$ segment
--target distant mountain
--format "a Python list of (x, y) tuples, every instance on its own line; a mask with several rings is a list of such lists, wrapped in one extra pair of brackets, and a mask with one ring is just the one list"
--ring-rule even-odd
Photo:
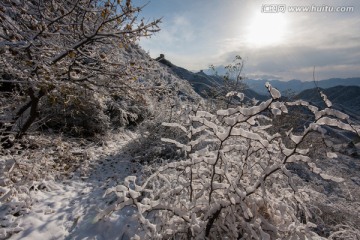
[[(311, 89), (317, 87), (313, 81), (308, 82), (304, 82), (299, 80), (281, 81), (277, 80), (257, 80), (247, 79), (245, 81), (249, 88), (255, 91), (260, 94), (264, 94), (267, 93), (267, 89), (264, 87), (266, 82), (268, 82), (274, 87), (281, 91), (283, 93), (289, 90), (294, 91), (292, 92), (299, 93), (307, 89)], [(341, 85), (342, 86), (360, 86), (360, 78), (349, 78), (345, 79), (337, 78), (333, 78), (331, 79), (321, 80), (316, 82), (317, 86), (324, 89), (333, 87)]]
[[(212, 75), (208, 75), (202, 71), (195, 73), (181, 67), (175, 65), (165, 58), (164, 54), (162, 54), (155, 60), (165, 65), (171, 69), (175, 75), (176, 75), (180, 78), (188, 81), (197, 93), (203, 97), (208, 96), (205, 94), (213, 88), (220, 87), (223, 85), (223, 78), (220, 76)], [(263, 100), (267, 98), (267, 97), (260, 94), (249, 88), (244, 91), (245, 96), (250, 99), (254, 98), (258, 100)]]
[[(360, 86), (336, 86), (330, 88), (324, 89), (320, 89), (323, 93), (327, 95), (328, 99), (333, 103), (333, 107), (348, 114), (356, 119), (360, 120)], [(309, 89), (303, 91), (296, 96), (296, 98), (304, 100), (310, 102), (315, 105), (322, 108), (326, 107), (319, 93), (317, 88), (313, 88)]]

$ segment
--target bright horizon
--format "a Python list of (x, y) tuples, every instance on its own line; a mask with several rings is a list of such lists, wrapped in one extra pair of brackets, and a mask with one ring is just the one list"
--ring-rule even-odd
[[(245, 61), (244, 75), (250, 78), (270, 78), (284, 81), (294, 79), (306, 81), (312, 80), (314, 66), (316, 66), (316, 79), (360, 77), (360, 2), (352, 0), (334, 1), (330, 0), (259, 0), (255, 1), (245, 0), (228, 0), (224, 1), (214, 0), (185, 0), (181, 1), (169, 0), (136, 0), (133, 4), (142, 5), (147, 4), (140, 16), (150, 20), (162, 17), (161, 31), (150, 38), (140, 40), (140, 46), (154, 58), (163, 52), (167, 59), (177, 65), (193, 71), (206, 70), (210, 64), (217, 66), (229, 65), (236, 55), (240, 55)], [(296, 6), (313, 8), (311, 12), (292, 12)], [(342, 12), (331, 12), (331, 8), (337, 9)]]

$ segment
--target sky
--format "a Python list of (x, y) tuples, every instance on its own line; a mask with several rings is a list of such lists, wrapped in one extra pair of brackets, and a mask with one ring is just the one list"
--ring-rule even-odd
[[(313, 80), (313, 70), (315, 65), (315, 79), (360, 77), (360, 1), (354, 0), (218, 0), (132, 0), (136, 6), (147, 4), (139, 16), (149, 21), (162, 17), (161, 30), (150, 38), (140, 40), (140, 46), (154, 58), (163, 53), (168, 60), (177, 65), (193, 71), (197, 71), (208, 68), (211, 64), (217, 66), (224, 66), (230, 64), (238, 54), (244, 59), (244, 75), (249, 78), (258, 79), (273, 79), (284, 80), (299, 79), (305, 81)], [(306, 12), (307, 6), (313, 12)], [(295, 7), (300, 7), (297, 13)], [(345, 7), (351, 7), (349, 11)]]

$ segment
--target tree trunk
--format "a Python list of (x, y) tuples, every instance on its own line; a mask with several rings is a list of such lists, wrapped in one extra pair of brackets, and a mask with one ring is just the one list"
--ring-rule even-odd
[(38, 105), (41, 98), (45, 95), (45, 91), (41, 90), (40, 89), (36, 97), (33, 89), (29, 87), (28, 92), (30, 97), (30, 101), (21, 108), (20, 109), (16, 115), (16, 121), (30, 106), (30, 112), (29, 116), (26, 121), (21, 127), (20, 125), (20, 129), (16, 136), (16, 139), (20, 139), (26, 132), (34, 122), (38, 116), (39, 115), (38, 110)]

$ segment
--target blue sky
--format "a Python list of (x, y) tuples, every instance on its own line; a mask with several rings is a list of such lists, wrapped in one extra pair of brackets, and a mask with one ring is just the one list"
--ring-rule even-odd
[[(147, 4), (140, 16), (150, 20), (162, 17), (161, 31), (149, 39), (141, 39), (140, 44), (153, 58), (164, 52), (167, 59), (178, 65), (194, 71), (207, 68), (211, 64), (218, 66), (230, 64), (236, 55), (242, 56), (245, 60), (244, 74), (250, 78), (274, 78), (282, 80), (298, 79), (305, 80), (312, 80), (313, 67), (316, 66), (316, 73), (317, 79), (323, 79), (335, 77), (360, 77), (360, 2), (356, 0), (311, 0), (169, 0), (133, 0), (135, 5)], [(330, 7), (349, 6), (353, 7), (353, 11), (340, 13), (330, 12), (289, 12), (290, 6), (305, 6)], [(285, 13), (269, 13), (261, 12), (268, 5), (286, 4)]]

